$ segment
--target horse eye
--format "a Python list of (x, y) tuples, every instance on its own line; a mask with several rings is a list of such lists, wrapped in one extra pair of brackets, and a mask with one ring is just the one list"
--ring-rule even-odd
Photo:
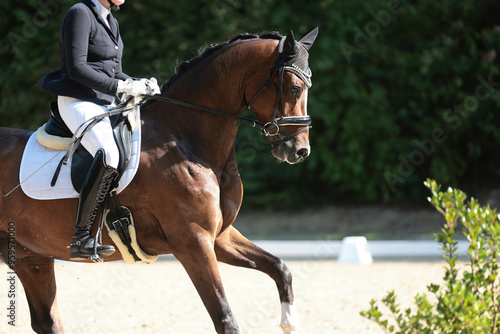
[(302, 88), (298, 86), (294, 86), (290, 88), (291, 93), (295, 95), (300, 95), (302, 91)]

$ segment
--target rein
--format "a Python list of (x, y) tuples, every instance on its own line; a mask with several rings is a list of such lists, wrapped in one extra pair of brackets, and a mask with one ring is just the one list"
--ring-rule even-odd
[(215, 115), (224, 117), (235, 120), (244, 124), (248, 125), (252, 127), (257, 127), (264, 130), (264, 126), (259, 123), (258, 121), (246, 118), (235, 116), (216, 110), (190, 103), (170, 98), (157, 95), (142, 95), (147, 98), (167, 103), (170, 103), (202, 111), (210, 113)]
[[(267, 89), (271, 83), (275, 86), (278, 94), (277, 100), (275, 104), (271, 121), (263, 125), (259, 123), (259, 121), (233, 115), (223, 112), (194, 104), (170, 98), (157, 95), (143, 95), (143, 96), (154, 100), (178, 105), (205, 112), (237, 121), (255, 128), (259, 128), (262, 134), (268, 137), (278, 137), (279, 139), (274, 142), (272, 146), (277, 146), (291, 139), (301, 133), (311, 128), (311, 120), (310, 116), (283, 116), (282, 104), (281, 101), (284, 71), (293, 68), (287, 64), (280, 64), (273, 66), (269, 80), (264, 85), (260, 91), (254, 96), (248, 104), (247, 108), (251, 109), (251, 105), (259, 95)], [(285, 127), (287, 126), (302, 126), (303, 128), (289, 135), (283, 136), (280, 132), (280, 127)], [(274, 81), (275, 75), (279, 75), (279, 86)], [(277, 112), (279, 110), (281, 115), (278, 119)]]

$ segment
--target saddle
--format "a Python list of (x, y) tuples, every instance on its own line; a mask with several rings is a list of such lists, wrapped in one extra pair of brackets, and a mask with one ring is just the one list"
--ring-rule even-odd
[[(37, 130), (37, 140), (41, 145), (51, 149), (60, 150), (67, 149), (71, 144), (73, 135), (62, 119), (56, 102), (54, 100), (50, 105), (51, 115), (48, 122)], [(122, 175), (130, 160), (132, 152), (132, 127), (128, 117), (118, 114), (110, 117), (114, 137), (120, 156), (119, 163), (117, 169), (120, 174), (119, 179)], [(82, 185), (93, 160), (92, 156), (80, 143), (72, 156), (71, 171), (71, 179), (74, 189), (79, 193)], [(61, 164), (63, 163), (64, 158), (60, 162), (58, 167), (51, 182), (52, 186), (57, 182)]]

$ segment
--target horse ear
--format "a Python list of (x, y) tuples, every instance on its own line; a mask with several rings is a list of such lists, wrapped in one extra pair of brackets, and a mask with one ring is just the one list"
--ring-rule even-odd
[(283, 54), (287, 55), (292, 56), (296, 55), (299, 51), (298, 47), (296, 44), (294, 35), (292, 29), (287, 36), (284, 42), (283, 47)]
[(299, 41), (308, 51), (313, 44), (317, 36), (319, 31), (319, 27), (317, 27), (314, 29), (305, 36)]

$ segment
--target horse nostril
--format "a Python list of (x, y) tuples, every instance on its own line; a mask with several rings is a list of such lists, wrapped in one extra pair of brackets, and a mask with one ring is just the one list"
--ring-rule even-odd
[(302, 148), (297, 151), (297, 155), (301, 158), (305, 158), (309, 155), (309, 151), (305, 148)]

